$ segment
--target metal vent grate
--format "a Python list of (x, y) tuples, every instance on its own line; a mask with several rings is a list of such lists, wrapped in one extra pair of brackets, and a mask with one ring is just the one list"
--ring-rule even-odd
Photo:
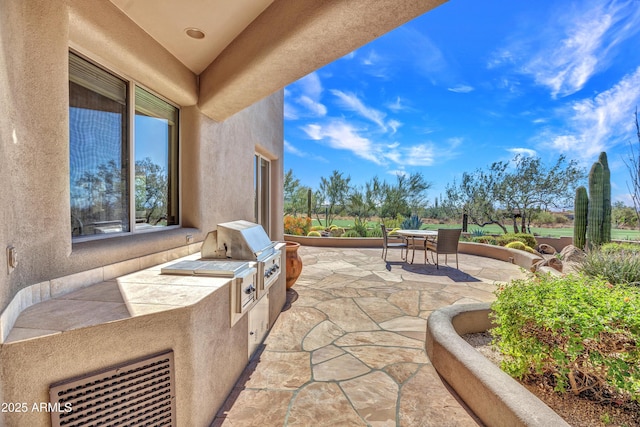
[(55, 384), (50, 387), (50, 397), (52, 426), (79, 427), (138, 426), (143, 427), (175, 426), (175, 396), (173, 351), (168, 352), (114, 367), (107, 370)]

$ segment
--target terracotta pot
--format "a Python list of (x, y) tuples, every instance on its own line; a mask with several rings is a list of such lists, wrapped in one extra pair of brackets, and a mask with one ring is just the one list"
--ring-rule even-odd
[(295, 283), (302, 271), (302, 260), (298, 253), (298, 250), (301, 244), (294, 242), (286, 241), (286, 289), (290, 289)]

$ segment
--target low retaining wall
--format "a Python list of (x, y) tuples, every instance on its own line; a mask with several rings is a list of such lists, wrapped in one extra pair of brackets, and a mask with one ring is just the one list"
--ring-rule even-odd
[[(459, 253), (488, 257), (516, 264), (528, 270), (530, 269), (535, 262), (541, 259), (540, 256), (523, 251), (499, 246), (468, 242), (459, 242)], [(382, 238), (348, 238), (326, 237), (312, 237), (289, 235), (285, 235), (285, 240), (297, 242), (304, 246), (358, 248), (380, 248), (382, 251)]]
[(486, 358), (459, 336), (463, 334), (483, 332), (491, 328), (491, 323), (489, 319), (490, 303), (476, 304), (454, 305), (434, 311), (428, 318), (425, 347), (430, 360), (437, 371), (471, 409), (486, 425), (512, 427), (516, 426), (539, 427), (555, 426), (560, 427), (569, 425), (543, 402)]

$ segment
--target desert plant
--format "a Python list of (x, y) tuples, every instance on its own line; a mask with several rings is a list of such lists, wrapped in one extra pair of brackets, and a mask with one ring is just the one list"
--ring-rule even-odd
[(589, 205), (587, 225), (587, 235), (590, 248), (598, 247), (601, 245), (610, 241), (611, 231), (611, 197), (610, 174), (606, 157), (606, 153), (602, 152), (598, 161), (593, 164), (589, 176)]
[(367, 230), (366, 223), (360, 219), (361, 218), (356, 217), (354, 223), (354, 227), (351, 229), (356, 230), (360, 237), (361, 236), (366, 236), (367, 232)]
[(403, 229), (409, 229), (414, 230), (418, 229), (422, 226), (422, 222), (418, 216), (416, 215), (411, 215), (411, 217), (406, 219), (401, 223), (400, 228)]
[(603, 245), (600, 249), (603, 253), (621, 252), (626, 253), (630, 255), (640, 255), (640, 245), (632, 243), (623, 243), (611, 242)]
[(624, 251), (625, 250), (614, 250), (610, 246), (607, 250), (597, 249), (593, 249), (588, 252), (583, 260), (578, 264), (577, 269), (586, 275), (592, 277), (599, 277), (604, 279), (613, 284), (629, 284), (640, 285), (640, 257), (636, 249)]
[(492, 319), (497, 326), (493, 330), (494, 342), (505, 356), (502, 368), (513, 376), (526, 379), (541, 376), (554, 379), (556, 390), (563, 392), (569, 390), (576, 394), (584, 391), (592, 396), (606, 399), (622, 397), (640, 400), (640, 349), (637, 345), (640, 340), (640, 288), (625, 285), (613, 286), (604, 279), (572, 275), (560, 277), (549, 274), (514, 281), (501, 287), (497, 292), (497, 299), (492, 306), (493, 312)]
[(589, 202), (586, 187), (581, 186), (576, 189), (574, 208), (574, 224), (573, 245), (581, 249), (584, 249), (586, 245), (586, 236), (587, 226), (588, 208)]
[(367, 229), (366, 236), (367, 237), (375, 237), (379, 238), (384, 236), (382, 236), (382, 231), (380, 227), (373, 227), (375, 228)]
[(311, 219), (310, 217), (297, 217), (290, 215), (286, 215), (284, 218), (284, 233), (287, 234), (304, 236), (310, 231)]
[(524, 242), (518, 241), (513, 241), (505, 245), (506, 248), (508, 248), (520, 250), (525, 250), (526, 246), (527, 247)]
[(523, 243), (527, 246), (534, 247), (537, 245), (537, 241), (533, 235), (525, 233), (507, 233), (497, 237), (498, 245), (504, 246), (511, 242), (518, 241)]
[(484, 236), (487, 234), (486, 231), (479, 228), (475, 228), (470, 231), (471, 236), (474, 237)]
[(311, 231), (306, 235), (309, 237), (320, 237), (322, 236), (320, 232), (318, 231)]
[(317, 226), (312, 226), (310, 229), (310, 231), (324, 231), (325, 229), (325, 227), (321, 225), (315, 225)]
[(491, 236), (476, 236), (471, 238), (471, 242), (478, 243), (488, 244), (493, 245), (498, 245), (497, 239), (495, 237)]
[(340, 237), (345, 233), (345, 229), (341, 227), (336, 227), (332, 226), (329, 233), (331, 237)]
[(359, 234), (357, 230), (353, 229), (349, 230), (348, 230), (341, 236), (344, 237), (364, 237), (360, 234)]

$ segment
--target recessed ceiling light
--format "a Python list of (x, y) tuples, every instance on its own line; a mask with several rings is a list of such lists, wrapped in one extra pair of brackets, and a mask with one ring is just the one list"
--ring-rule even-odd
[(188, 36), (195, 39), (202, 39), (205, 37), (205, 33), (201, 30), (197, 28), (189, 28), (185, 29), (185, 31)]

